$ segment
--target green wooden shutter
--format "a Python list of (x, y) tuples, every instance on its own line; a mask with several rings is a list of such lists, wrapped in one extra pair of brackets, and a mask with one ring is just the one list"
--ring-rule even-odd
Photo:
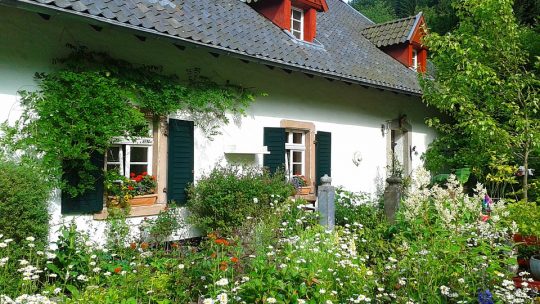
[(185, 121), (173, 119), (169, 119), (168, 140), (168, 158), (167, 197), (168, 201), (174, 201), (177, 205), (185, 204), (187, 200), (186, 188), (194, 181), (194, 123), (191, 121)]
[(284, 128), (279, 128), (266, 127), (264, 130), (264, 146), (267, 146), (268, 150), (271, 154), (265, 154), (263, 158), (263, 165), (268, 168), (270, 172), (275, 173), (279, 168), (284, 169), (285, 165), (285, 150), (286, 134)]
[(316, 186), (321, 184), (320, 178), (326, 174), (331, 177), (331, 133), (319, 131), (316, 135)]
[[(91, 214), (99, 212), (103, 210), (104, 194), (104, 174), (103, 170), (104, 166), (104, 155), (94, 154), (91, 159), (92, 164), (98, 168), (95, 172), (91, 173), (95, 179), (94, 188), (95, 189), (87, 191), (81, 195), (74, 197), (62, 190), (61, 201), (61, 214)], [(67, 162), (64, 166), (64, 178), (70, 185), (74, 186), (78, 184), (79, 180), (78, 174), (74, 170)]]

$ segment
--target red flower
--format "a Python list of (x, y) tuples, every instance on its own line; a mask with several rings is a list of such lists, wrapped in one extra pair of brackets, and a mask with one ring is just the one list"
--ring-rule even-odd
[(132, 186), (128, 186), (128, 190), (132, 191), (133, 189), (134, 191), (134, 187)]
[(145, 176), (149, 174), (145, 171), (145, 172), (142, 173), (142, 176)]
[(116, 267), (114, 270), (115, 273), (120, 273), (122, 271), (122, 267)]
[(137, 248), (137, 244), (135, 243), (131, 243), (130, 246), (131, 249), (134, 250)]
[(217, 256), (217, 255), (215, 252), (211, 254), (210, 257), (212, 258), (216, 258)]
[(224, 271), (228, 268), (227, 263), (228, 262), (222, 261), (224, 262), (220, 262), (220, 270)]
[(216, 238), (215, 243), (220, 245), (229, 246), (229, 244), (230, 244), (228, 240), (224, 239), (219, 238), (221, 239), (217, 239)]
[(238, 263), (239, 259), (236, 257), (232, 257), (231, 260), (232, 263)]
[(150, 177), (153, 178), (151, 179), (155, 181), (156, 179), (156, 177), (155, 176)]
[(133, 172), (131, 172), (130, 175), (131, 178), (133, 178), (137, 175)]
[(149, 244), (145, 242), (141, 243), (140, 247), (144, 250), (148, 248), (149, 246)]

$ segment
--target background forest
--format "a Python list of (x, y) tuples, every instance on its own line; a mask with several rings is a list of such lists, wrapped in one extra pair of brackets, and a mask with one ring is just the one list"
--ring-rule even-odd
[[(454, 7), (451, 0), (351, 0), (351, 5), (376, 23), (381, 23), (395, 19), (411, 16), (416, 14), (421, 11), (423, 12), (430, 30), (440, 34), (444, 34), (455, 28), (458, 22), (458, 18)], [(523, 25), (534, 27), (538, 30), (538, 24), (540, 13), (540, 0), (516, 0), (513, 6), (515, 14), (519, 22)]]

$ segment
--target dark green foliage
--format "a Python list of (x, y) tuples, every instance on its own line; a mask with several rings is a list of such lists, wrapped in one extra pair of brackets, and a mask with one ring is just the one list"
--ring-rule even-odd
[(351, 3), (352, 6), (374, 22), (377, 23), (383, 23), (391, 20), (398, 19), (393, 8), (387, 1), (383, 0), (353, 0)]
[(0, 198), (0, 232), (4, 237), (11, 238), (18, 242), (30, 236), (35, 237), (38, 243), (46, 243), (48, 236), (48, 223), (49, 219), (48, 210), (48, 201), (51, 189), (46, 179), (39, 172), (27, 166), (10, 161), (0, 160)]
[[(530, 160), (538, 156), (540, 144), (540, 124), (538, 96), (539, 79), (530, 68), (533, 64), (522, 44), (525, 32), (517, 23), (512, 10), (512, 2), (507, 0), (461, 1), (456, 7), (460, 23), (456, 29), (445, 35), (431, 34), (424, 40), (432, 53), (432, 61), (436, 68), (435, 79), (425, 78), (422, 82), (424, 93), (423, 99), (427, 104), (436, 108), (447, 117), (442, 119), (437, 117), (428, 120), (427, 124), (437, 129), (439, 136), (430, 146), (425, 156), (427, 169), (437, 172), (443, 172), (453, 168), (470, 167), (472, 174), (482, 182), (495, 182), (489, 177), (497, 166), (524, 166), (527, 170)], [(524, 174), (523, 181), (523, 198), (527, 199), (528, 182)], [(515, 178), (515, 170), (508, 177)]]
[[(421, 11), (424, 13), (427, 24), (431, 31), (441, 34), (447, 33), (453, 29), (458, 25), (457, 13), (453, 5), (459, 1), (451, 0), (352, 0), (351, 5), (376, 23), (381, 23), (395, 19), (415, 15)], [(528, 26), (537, 27), (540, 14), (540, 1), (536, 0), (516, 0), (513, 6), (516, 16), (520, 23)]]
[(58, 70), (48, 73), (36, 73), (36, 79), (39, 90), (31, 92), (20, 91), (23, 115), (14, 128), (5, 127), (6, 138), (2, 142), (27, 152), (32, 151), (43, 157), (44, 166), (50, 169), (50, 175), (56, 177), (62, 176), (62, 168), (68, 165), (77, 185), (70, 184), (64, 179), (60, 181), (60, 188), (73, 197), (94, 188), (93, 172), (101, 169), (92, 164), (91, 157), (95, 153), (104, 155), (114, 137), (124, 136), (130, 138), (148, 134), (147, 117), (156, 118), (181, 110), (194, 115), (199, 126), (207, 135), (215, 135), (218, 124), (228, 122), (225, 112), (242, 113), (253, 99), (251, 94), (241, 88), (229, 85), (220, 85), (199, 77), (196, 71), (191, 74), (187, 83), (181, 83), (176, 75), (164, 75), (160, 67), (148, 66), (136, 66), (124, 61), (112, 58), (106, 54), (89, 51), (83, 47), (70, 46), (72, 52), (68, 57), (57, 60)]
[(263, 217), (275, 207), (282, 202), (294, 192), (292, 185), (286, 182), (284, 175), (280, 172), (272, 174), (251, 168), (223, 167), (218, 166), (208, 175), (201, 177), (197, 184), (190, 187), (189, 192), (188, 208), (191, 213), (191, 221), (206, 233), (213, 231), (228, 233), (239, 227), (245, 222), (247, 217)]

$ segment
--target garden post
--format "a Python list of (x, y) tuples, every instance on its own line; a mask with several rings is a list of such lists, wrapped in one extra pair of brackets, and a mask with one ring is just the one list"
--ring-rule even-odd
[(402, 184), (402, 179), (398, 177), (390, 177), (386, 180), (388, 184), (384, 192), (384, 211), (387, 218), (392, 224), (395, 220), (395, 216), (397, 212), (401, 198)]
[(318, 195), (317, 199), (318, 201), (318, 210), (320, 214), (320, 224), (326, 228), (331, 231), (334, 229), (335, 221), (335, 200), (334, 202), (335, 194), (335, 188), (331, 184), (331, 178), (326, 173), (321, 179), (322, 185), (318, 187)]

